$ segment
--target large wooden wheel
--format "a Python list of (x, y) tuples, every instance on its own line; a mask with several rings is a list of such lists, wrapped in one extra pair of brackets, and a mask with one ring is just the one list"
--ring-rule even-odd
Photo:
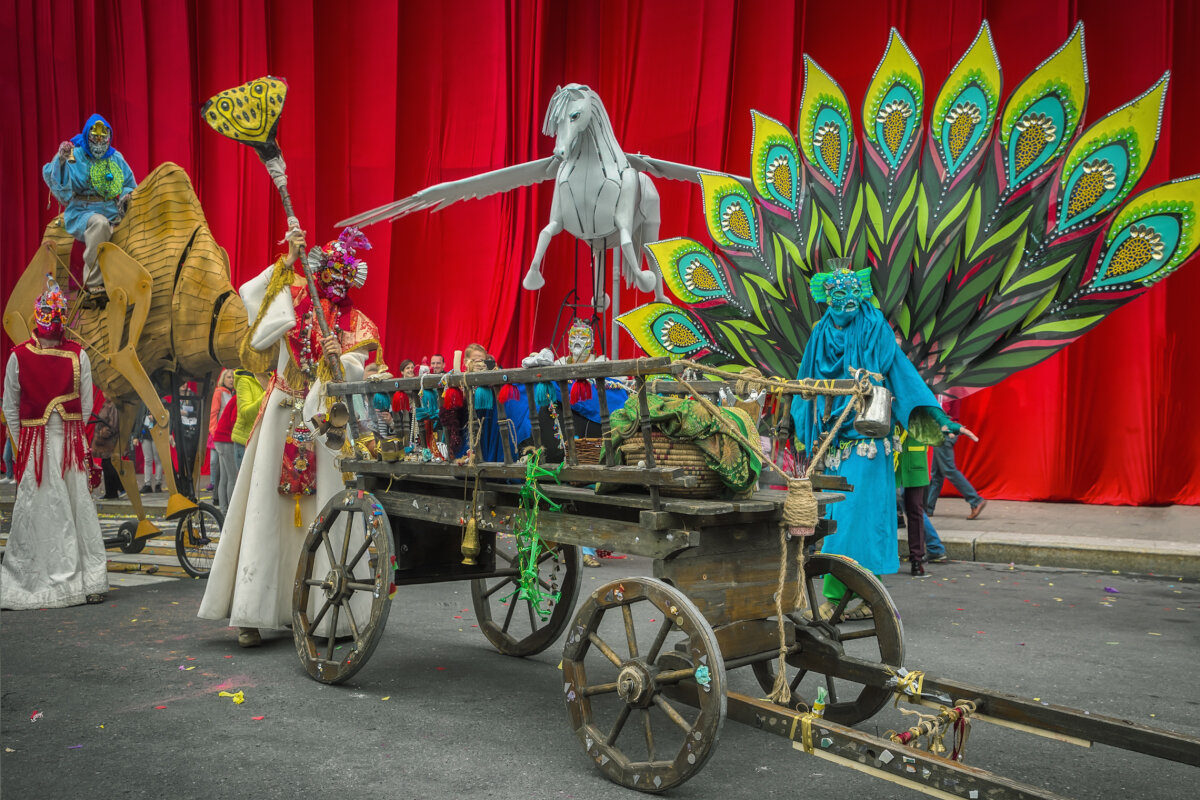
[(581, 553), (576, 546), (549, 543), (537, 559), (538, 577), (543, 593), (551, 594), (558, 593), (559, 597), (540, 610), (549, 614), (544, 618), (531, 600), (522, 596), (519, 590), (520, 568), (515, 538), (505, 537), (497, 540), (495, 547), (497, 571), (510, 573), (472, 581), (472, 598), (475, 613), (484, 636), (503, 654), (521, 657), (542, 652), (554, 642), (569, 622), (576, 601), (581, 580)]
[(371, 493), (349, 488), (332, 497), (306, 534), (293, 591), (293, 638), (302, 664), (311, 677), (326, 684), (341, 683), (356, 673), (370, 657), (384, 629), (390, 607), (389, 594), (392, 588), (393, 552), (391, 527), (383, 508)]
[[(604, 585), (583, 602), (569, 631), (562, 663), (566, 704), (571, 725), (591, 758), (607, 778), (626, 787), (656, 793), (680, 785), (699, 771), (714, 749), (726, 713), (725, 668), (715, 636), (707, 621), (687, 597), (666, 583), (651, 578), (629, 578)], [(695, 708), (669, 701), (662, 689), (683, 683), (690, 684), (698, 702)]]
[[(852, 725), (874, 716), (892, 697), (891, 691), (835, 676), (837, 655), (844, 655), (901, 667), (904, 659), (903, 630), (899, 614), (886, 589), (875, 576), (847, 557), (829, 554), (816, 554), (807, 561), (805, 595), (808, 609), (817, 608), (827, 601), (822, 592), (822, 577), (832, 574), (849, 589), (827, 618), (820, 614), (815, 621), (809, 613), (790, 615), (797, 628), (798, 647), (787, 659), (789, 684), (794, 699), (812, 705), (819, 684), (824, 684), (828, 693), (825, 717), (840, 724)], [(773, 659), (751, 665), (760, 686), (769, 693), (774, 684), (778, 661)], [(861, 602), (872, 611), (867, 619), (847, 619), (845, 615)]]

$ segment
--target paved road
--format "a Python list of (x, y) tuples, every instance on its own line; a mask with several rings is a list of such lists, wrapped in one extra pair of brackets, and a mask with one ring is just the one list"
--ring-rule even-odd
[[(194, 617), (204, 585), (200, 580), (153, 581), (134, 574), (135, 585), (116, 585), (106, 605), (34, 612), (4, 612), (0, 624), (3, 661), (0, 671), (0, 791), (11, 798), (294, 798), (319, 796), (411, 798), (629, 798), (637, 796), (600, 778), (570, 733), (558, 687), (560, 645), (524, 661), (497, 655), (473, 626), (468, 584), (404, 587), (396, 597), (385, 636), (366, 667), (346, 686), (326, 687), (303, 676), (289, 635), (275, 635), (259, 650), (239, 650), (230, 629)], [(940, 566), (925, 580), (891, 576), (885, 581), (903, 613), (909, 668), (1200, 736), (1196, 657), (1200, 650), (1200, 584), (1122, 574), (1021, 569), (975, 563)], [(1077, 799), (1193, 797), (1200, 770), (1097, 745), (1092, 751), (976, 723), (967, 748), (967, 762)], [(727, 722), (713, 756), (698, 777), (668, 795), (677, 798), (916, 798), (920, 795), (799, 753), (780, 739)], [(632, 559), (585, 571), (585, 588), (648, 569), (647, 561)], [(873, 733), (906, 725), (890, 709), (858, 727)], [(753, 692), (752, 677), (743, 669), (730, 675), (732, 688)], [(222, 690), (245, 692), (242, 706), (217, 695)]]

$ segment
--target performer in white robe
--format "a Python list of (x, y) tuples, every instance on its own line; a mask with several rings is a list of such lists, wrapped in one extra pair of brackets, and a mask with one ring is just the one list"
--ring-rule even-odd
[[(231, 499), (198, 617), (228, 620), (239, 629), (239, 644), (248, 647), (262, 643), (258, 629), (278, 629), (291, 625), (293, 586), (305, 532), (329, 498), (344, 487), (336, 455), (305, 423), (328, 410), (324, 386), (329, 376), (322, 354), (329, 349), (339, 353), (347, 381), (361, 380), (368, 355), (379, 347), (377, 327), (347, 301), (346, 290), (365, 281), (366, 264), (353, 256), (355, 247), (370, 248), (364, 237), (352, 229), (325, 247), (325, 267), (316, 275), (322, 310), (330, 324), (331, 338), (322, 342), (305, 282), (293, 272), (293, 264), (304, 255), (303, 231), (289, 232), (290, 253), (239, 289), (252, 325), (242, 359), (256, 372), (271, 368), (253, 361), (273, 356), (275, 370), (248, 443)], [(304, 441), (321, 440), (304, 455)]]
[(0, 572), (0, 609), (32, 609), (102, 602), (108, 587), (104, 542), (88, 481), (88, 449), (84, 429), (92, 407), (92, 384), (89, 358), (76, 343), (62, 341), (66, 302), (54, 281), (37, 301), (34, 338), (15, 346), (5, 368), (3, 408), (12, 439), (19, 444), (16, 465), (19, 480), (11, 527)]

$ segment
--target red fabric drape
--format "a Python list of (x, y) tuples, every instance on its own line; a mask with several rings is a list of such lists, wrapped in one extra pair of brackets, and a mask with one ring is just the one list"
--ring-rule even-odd
[[(610, 0), (417, 3), (278, 0), (0, 0), (0, 70), (9, 122), (0, 134), (0, 244), (5, 298), (52, 217), (39, 168), (93, 110), (114, 122), (116, 142), (140, 178), (165, 159), (179, 163), (191, 174), (217, 240), (229, 251), (237, 284), (270, 263), (284, 230), (281, 206), (256, 156), (203, 126), (197, 108), (211, 94), (265, 73), (285, 76), (292, 87), (279, 131), (298, 213), (314, 244), (332, 238), (334, 221), (435, 183), (549, 155), (552, 143), (539, 132), (545, 106), (556, 85), (576, 81), (599, 90), (624, 149), (714, 169), (747, 172), (751, 107), (794, 125), (802, 89), (801, 55), (807, 52), (835, 77), (856, 106), (883, 51), (889, 27), (897, 27), (922, 65), (930, 97), (988, 18), (1009, 89), (1065, 40), (1077, 18), (1085, 21), (1091, 86), (1088, 121), (1144, 92), (1165, 69), (1174, 73), (1161, 140), (1144, 185), (1200, 171), (1194, 140), (1200, 91), (1197, 11), (1190, 2), (1103, 0), (878, 0), (850, 3)], [(1115, 503), (1200, 503), (1200, 428), (1195, 423), (1200, 334), (1200, 269), (1190, 264), (1056, 358), (965, 400), (964, 417), (984, 441), (958, 448), (964, 470), (987, 496)], [(372, 227), (371, 277), (358, 302), (384, 329), (388, 361), (454, 350), (481, 340), (507, 365), (549, 341), (562, 298), (578, 282), (583, 300), (589, 299), (587, 254), (564, 234), (552, 244), (546, 260), (547, 288), (534, 295), (519, 286), (548, 211), (552, 187), (544, 185)], [(664, 236), (706, 236), (697, 189), (660, 180)], [(648, 299), (627, 291), (623, 309)]]

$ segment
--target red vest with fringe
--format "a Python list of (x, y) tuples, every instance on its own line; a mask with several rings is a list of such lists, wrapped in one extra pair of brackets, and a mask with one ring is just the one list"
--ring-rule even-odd
[(33, 461), (35, 482), (41, 484), (45, 441), (45, 426), (52, 413), (58, 413), (64, 422), (64, 449), (62, 461), (63, 475), (70, 469), (83, 470), (86, 462), (85, 421), (82, 417), (82, 400), (80, 396), (80, 346), (67, 340), (54, 347), (43, 348), (32, 339), (14, 347), (13, 354), (17, 360), (20, 389), (20, 432), (16, 465), (18, 480), (23, 479), (29, 460)]

